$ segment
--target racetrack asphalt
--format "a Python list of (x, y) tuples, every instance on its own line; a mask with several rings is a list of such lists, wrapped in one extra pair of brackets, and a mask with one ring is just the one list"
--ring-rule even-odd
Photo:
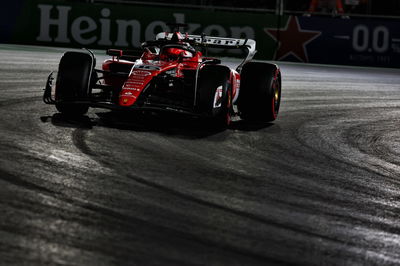
[(195, 122), (180, 117), (120, 116), (101, 109), (91, 109), (86, 117), (71, 120), (58, 114), (55, 108), (42, 102), (42, 89), (49, 72), (57, 67), (63, 49), (7, 45), (0, 46), (0, 265), (285, 265), (290, 264), (313, 265), (400, 265), (400, 70), (280, 63), (283, 79), (282, 105), (278, 120), (267, 124), (248, 124), (236, 120), (226, 131), (212, 131)]

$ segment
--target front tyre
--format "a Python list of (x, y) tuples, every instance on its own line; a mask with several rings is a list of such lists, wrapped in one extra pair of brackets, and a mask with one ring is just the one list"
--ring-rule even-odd
[(229, 78), (230, 80), (230, 69), (224, 66), (218, 65), (205, 65), (200, 71), (198, 81), (197, 96), (197, 100), (196, 104), (199, 112), (205, 115), (209, 118), (208, 121), (211, 127), (218, 128), (224, 128), (228, 127), (231, 121), (231, 92)]
[(63, 55), (60, 61), (57, 78), (55, 95), (56, 97), (56, 107), (58, 111), (64, 114), (77, 116), (87, 113), (89, 106), (86, 104), (76, 102), (88, 100), (90, 92), (91, 83), (93, 83), (92, 76), (94, 79), (93, 69), (95, 64), (94, 59), (90, 54), (83, 52), (75, 52), (69, 51)]

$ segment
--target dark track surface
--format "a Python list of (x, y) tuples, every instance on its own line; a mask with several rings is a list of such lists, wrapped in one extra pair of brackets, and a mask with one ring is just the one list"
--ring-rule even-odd
[(192, 123), (180, 126), (183, 121), (163, 118), (134, 119), (117, 119), (101, 109), (91, 109), (87, 118), (75, 121), (60, 117), (53, 106), (44, 105), (41, 100), (42, 90), (47, 74), (56, 67), (61, 54), (58, 50), (43, 52), (38, 48), (16, 51), (14, 47), (0, 46), (0, 265), (267, 265), (284, 264), (331, 265), (400, 264), (400, 70), (333, 67), (281, 64), (283, 76), (283, 96), (280, 117), (274, 124), (247, 125), (237, 121), (225, 132), (209, 132)]

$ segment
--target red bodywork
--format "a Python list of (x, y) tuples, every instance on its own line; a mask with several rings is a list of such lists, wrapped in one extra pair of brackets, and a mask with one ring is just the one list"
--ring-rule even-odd
[[(56, 82), (52, 72), (48, 77), (42, 100), (48, 104), (55, 104), (58, 111), (70, 115), (84, 115), (90, 107), (148, 113), (169, 112), (207, 119), (213, 124), (224, 127), (228, 125), (232, 115), (263, 121), (274, 121), (279, 110), (281, 83), (279, 67), (274, 64), (263, 62), (251, 62), (256, 52), (256, 42), (251, 39), (241, 39), (188, 34), (161, 32), (152, 40), (141, 43), (142, 53), (139, 57), (132, 55), (132, 51), (111, 49), (106, 52), (113, 58), (103, 61), (102, 70), (95, 69), (96, 59), (92, 51), (69, 51), (64, 54), (60, 61)], [(221, 63), (217, 58), (203, 57), (202, 52), (196, 50), (207, 51), (211, 49), (238, 49), (247, 54), (244, 60), (234, 69)], [(179, 28), (183, 24), (173, 24)]]
[[(151, 52), (149, 49), (145, 49), (139, 60), (135, 62), (124, 60), (120, 60), (118, 56), (104, 61), (102, 67), (104, 71), (111, 71), (111, 65), (117, 64), (131, 70), (127, 79), (114, 76), (105, 76), (105, 83), (122, 89), (119, 94), (118, 106), (127, 107), (134, 105), (139, 96), (153, 78), (161, 73), (169, 71), (173, 71), (173, 75), (178, 78), (184, 78), (183, 70), (196, 70), (203, 60), (207, 60), (212, 59), (203, 57), (201, 52), (198, 51), (194, 54), (184, 50), (175, 48), (170, 48), (159, 55)], [(231, 91), (229, 107), (235, 102), (238, 97), (240, 84), (240, 75), (236, 70), (231, 69), (230, 81), (231, 85)]]

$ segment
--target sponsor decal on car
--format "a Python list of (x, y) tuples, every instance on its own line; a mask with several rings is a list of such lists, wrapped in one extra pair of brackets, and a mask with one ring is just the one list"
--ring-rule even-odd
[(138, 76), (147, 76), (152, 75), (152, 73), (148, 71), (138, 70), (134, 70), (132, 73), (133, 75)]
[(223, 90), (222, 86), (219, 86), (216, 90), (214, 98), (213, 106), (214, 108), (218, 108), (222, 106), (222, 100)]
[(137, 85), (141, 86), (145, 83), (141, 81), (134, 81), (130, 80), (132, 81), (125, 82), (125, 86), (129, 87), (132, 86), (137, 86)]
[(124, 87), (124, 90), (129, 90), (139, 92), (142, 90), (140, 88), (132, 87)]

